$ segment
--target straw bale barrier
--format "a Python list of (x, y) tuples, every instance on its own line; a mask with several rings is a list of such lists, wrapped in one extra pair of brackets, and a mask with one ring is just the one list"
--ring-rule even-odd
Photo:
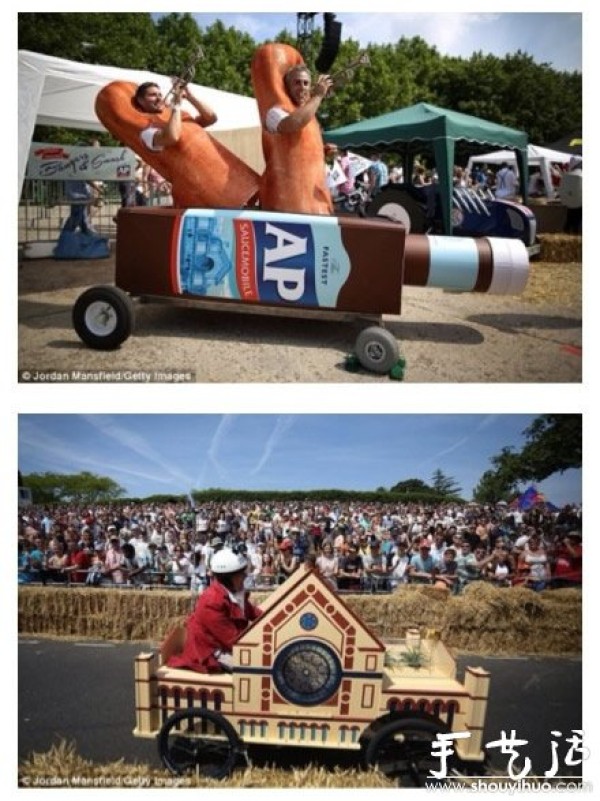
[[(461, 596), (456, 597), (428, 586), (405, 586), (390, 594), (343, 596), (349, 608), (383, 639), (403, 637), (406, 628), (435, 629), (450, 647), (482, 654), (580, 654), (582, 638), (582, 593), (576, 589), (555, 590), (538, 593), (522, 588), (499, 589), (484, 583), (474, 583), (466, 588)], [(185, 591), (127, 590), (88, 588), (26, 587), (19, 587), (18, 630), (24, 635), (160, 642), (173, 624), (183, 622), (192, 609), (191, 595)], [(266, 594), (253, 593), (253, 601), (258, 604)]]
[(93, 588), (19, 587), (19, 633), (65, 637), (73, 636), (94, 639), (143, 641), (150, 640), (161, 640), (168, 629), (176, 622), (184, 619), (191, 609), (190, 593), (184, 592), (122, 590)]
[(329, 768), (316, 765), (290, 769), (272, 766), (255, 766), (236, 770), (225, 780), (221, 781), (193, 775), (175, 776), (164, 770), (153, 768), (145, 764), (127, 763), (122, 759), (116, 762), (101, 764), (85, 759), (78, 755), (75, 744), (62, 741), (45, 753), (33, 753), (19, 765), (19, 786), (28, 788), (43, 787), (111, 788), (219, 788), (223, 789), (240, 788), (363, 788), (371, 787), (391, 788), (395, 785), (375, 769), (343, 768), (336, 766)]
[(539, 257), (539, 261), (554, 263), (573, 263), (582, 261), (582, 237), (567, 234), (557, 233), (553, 234), (539, 234), (540, 245), (541, 249)]

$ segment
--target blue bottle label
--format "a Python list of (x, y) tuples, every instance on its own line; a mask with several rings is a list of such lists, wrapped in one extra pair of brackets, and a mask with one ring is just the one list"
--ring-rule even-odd
[(179, 293), (257, 303), (335, 308), (340, 290), (350, 275), (351, 265), (349, 256), (342, 242), (341, 230), (336, 218), (251, 211), (207, 210), (190, 209), (184, 213), (179, 233), (177, 275)]

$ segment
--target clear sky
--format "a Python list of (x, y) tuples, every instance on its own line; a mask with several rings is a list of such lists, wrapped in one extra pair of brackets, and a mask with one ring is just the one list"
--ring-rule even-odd
[[(342, 26), (342, 40), (352, 39), (362, 44), (396, 42), (402, 37), (420, 36), (443, 55), (469, 58), (475, 52), (481, 51), (501, 57), (519, 50), (532, 56), (537, 63), (547, 63), (557, 70), (582, 71), (582, 14), (571, 11), (556, 13), (476, 13), (449, 11), (442, 13), (423, 12), (403, 13), (338, 11), (332, 8)], [(221, 19), (225, 25), (234, 27), (249, 34), (258, 42), (272, 38), (285, 29), (295, 35), (297, 28), (297, 11), (282, 13), (253, 11), (233, 13), (193, 13), (202, 29), (208, 26), (216, 19)], [(323, 15), (319, 12), (314, 19), (314, 28), (323, 28)], [(352, 3), (345, 3), (347, 9)]]
[[(523, 432), (536, 415), (414, 414), (333, 415), (321, 414), (247, 414), (201, 415), (178, 414), (48, 415), (26, 414), (19, 417), (19, 468), (23, 473), (46, 472), (76, 473), (84, 470), (111, 477), (125, 488), (127, 495), (145, 496), (157, 493), (180, 493), (210, 487), (245, 489), (299, 489), (330, 488), (369, 490), (391, 486), (403, 479), (419, 478), (429, 484), (434, 471), (439, 468), (460, 485), (467, 500), (482, 474), (491, 467), (489, 459), (507, 445), (520, 449), (524, 443)], [(536, 485), (556, 505), (581, 501), (581, 471), (569, 471)]]

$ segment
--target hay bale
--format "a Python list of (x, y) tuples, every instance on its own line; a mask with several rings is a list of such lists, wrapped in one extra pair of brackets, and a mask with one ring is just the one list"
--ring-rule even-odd
[(582, 587), (574, 587), (572, 588), (566, 588), (549, 590), (549, 589), (544, 590), (539, 593), (540, 597), (546, 602), (556, 605), (571, 607), (582, 603)]
[[(457, 649), (500, 654), (580, 653), (582, 634), (582, 592), (576, 589), (555, 590), (538, 593), (522, 587), (500, 589), (483, 582), (475, 582), (466, 587), (461, 596), (451, 596), (430, 586), (404, 586), (389, 595), (344, 595), (344, 602), (376, 635), (384, 639), (396, 639), (404, 636), (407, 628), (419, 628), (423, 635), (429, 629), (440, 630), (445, 643)], [(124, 590), (89, 588), (23, 587), (18, 590), (18, 632), (28, 635), (160, 642), (174, 624), (184, 623), (193, 608), (190, 593), (164, 590)]]
[(582, 270), (581, 263), (567, 263), (537, 262), (533, 261), (530, 266), (529, 279), (525, 290), (521, 297), (523, 301), (539, 305), (554, 305), (573, 312), (580, 313), (582, 306)]
[[(572, 604), (566, 605), (562, 602), (555, 604), (553, 600), (524, 587), (499, 589), (482, 582), (476, 582), (466, 587), (461, 596), (453, 597), (447, 605), (442, 637), (445, 641), (459, 649), (499, 654), (524, 653), (534, 654), (551, 653), (579, 653), (581, 649), (581, 598), (572, 597)], [(557, 607), (568, 609), (568, 614), (556, 614)]]
[(274, 766), (252, 767), (236, 771), (227, 779), (220, 781), (193, 775), (177, 777), (164, 770), (156, 769), (144, 764), (129, 764), (122, 759), (116, 762), (100, 764), (82, 758), (77, 752), (75, 743), (62, 740), (44, 753), (33, 753), (19, 765), (19, 787), (36, 787), (36, 780), (43, 781), (46, 788), (50, 779), (53, 787), (102, 788), (151, 788), (155, 787), (220, 788), (353, 788), (368, 787), (391, 788), (395, 785), (376, 770), (343, 769), (338, 766), (331, 769), (318, 765), (286, 769)]
[(190, 594), (186, 592), (166, 591), (124, 590), (93, 588), (22, 587), (19, 590), (19, 632), (23, 634), (58, 636), (74, 636), (113, 640), (161, 640), (170, 626), (190, 613), (192, 606)]
[(439, 627), (442, 610), (447, 598), (447, 593), (441, 593), (430, 586), (422, 585), (405, 585), (389, 595), (350, 595), (344, 598), (350, 608), (374, 633), (383, 638), (398, 638), (404, 636), (406, 629), (416, 627), (422, 629)]
[(539, 234), (540, 248), (540, 252), (539, 259), (544, 262), (559, 263), (573, 263), (582, 261), (582, 237), (568, 234), (558, 233)]

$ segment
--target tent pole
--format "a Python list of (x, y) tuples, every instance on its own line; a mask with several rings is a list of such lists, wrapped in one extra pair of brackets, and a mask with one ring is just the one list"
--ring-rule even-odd
[(445, 137), (436, 140), (434, 144), (434, 150), (438, 175), (440, 196), (442, 212), (443, 230), (444, 235), (452, 236), (452, 223), (451, 219), (452, 205), (453, 181), (453, 172), (455, 145), (454, 140), (449, 137)]
[(520, 187), (523, 206), (528, 204), (528, 188), (529, 178), (528, 159), (527, 144), (525, 147), (516, 149), (516, 155), (519, 174), (521, 177), (521, 185)]

